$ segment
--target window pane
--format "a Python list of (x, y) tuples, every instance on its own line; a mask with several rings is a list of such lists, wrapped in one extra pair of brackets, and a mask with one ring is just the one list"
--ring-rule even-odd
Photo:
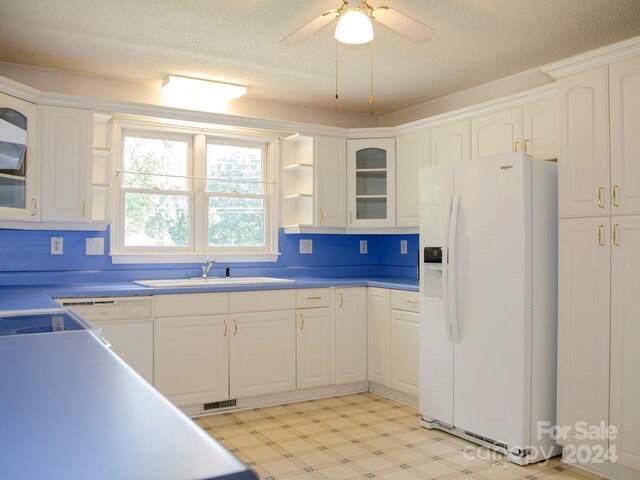
[(209, 197), (209, 207), (208, 216), (209, 220), (208, 233), (208, 244), (215, 247), (228, 246), (238, 246), (261, 247), (265, 245), (264, 228), (264, 199), (248, 198)]
[(124, 240), (125, 246), (161, 246), (165, 247), (189, 245), (189, 197), (185, 195), (166, 195), (131, 193), (125, 193), (125, 218), (124, 227), (125, 231)]
[[(207, 144), (207, 177), (212, 178), (238, 179), (248, 181), (259, 182), (263, 180), (262, 148), (255, 148), (221, 145)], [(242, 183), (207, 181), (207, 191), (225, 193), (263, 194), (263, 185), (259, 183)]]
[[(124, 170), (127, 171), (154, 174), (188, 176), (188, 141), (182, 141), (142, 138), (127, 136), (124, 140)], [(124, 174), (123, 184), (124, 188), (131, 188), (173, 190), (190, 190), (188, 180), (183, 178), (159, 177), (143, 175)]]

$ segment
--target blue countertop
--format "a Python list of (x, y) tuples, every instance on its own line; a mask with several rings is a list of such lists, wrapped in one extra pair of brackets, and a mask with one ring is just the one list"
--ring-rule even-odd
[(166, 294), (229, 291), (266, 290), (333, 287), (351, 287), (364, 286), (414, 291), (419, 291), (419, 285), (417, 279), (400, 277), (314, 278), (306, 278), (295, 278), (295, 283), (285, 284), (242, 285), (232, 286), (211, 286), (164, 288), (152, 288), (139, 286), (131, 282), (111, 283), (27, 286), (13, 287), (0, 287), (0, 312), (24, 310), (55, 308), (59, 306), (52, 298), (67, 298), (154, 295)]
[(8, 336), (0, 337), (0, 423), (0, 478), (23, 479), (45, 478), (54, 479), (214, 479), (241, 480), (258, 479), (244, 465), (147, 383), (88, 331)]

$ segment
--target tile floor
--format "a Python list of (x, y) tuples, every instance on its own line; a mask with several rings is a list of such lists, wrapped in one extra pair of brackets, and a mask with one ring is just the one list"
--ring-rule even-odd
[(227, 413), (196, 419), (197, 423), (255, 471), (263, 480), (305, 480), (320, 479), (339, 480), (372, 478), (394, 480), (432, 479), (445, 480), (461, 479), (470, 480), (591, 480), (600, 478), (559, 463), (559, 457), (546, 463), (521, 467), (507, 462), (499, 455), (441, 431), (424, 429), (418, 426), (419, 415), (415, 409), (370, 393), (362, 393), (262, 408)]

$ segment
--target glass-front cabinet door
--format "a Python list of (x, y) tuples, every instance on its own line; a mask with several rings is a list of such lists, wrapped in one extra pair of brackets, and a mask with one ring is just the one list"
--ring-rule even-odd
[(38, 207), (38, 158), (37, 105), (6, 94), (0, 93), (0, 220), (38, 220), (39, 216)]
[(382, 139), (366, 139), (348, 140), (348, 203), (347, 222), (349, 227), (389, 227), (395, 226), (395, 139), (390, 138)]

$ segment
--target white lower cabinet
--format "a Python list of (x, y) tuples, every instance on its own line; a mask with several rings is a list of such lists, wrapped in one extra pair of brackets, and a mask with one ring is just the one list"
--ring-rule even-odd
[(228, 315), (209, 315), (207, 316), (183, 316), (154, 319), (154, 365), (155, 387), (177, 406), (184, 406), (229, 399), (229, 319)]
[(389, 385), (392, 389), (398, 390), (418, 397), (419, 388), (419, 293), (413, 292), (391, 290), (390, 339), (390, 368)]
[(231, 314), (230, 355), (230, 394), (232, 398), (239, 398), (294, 390), (296, 386), (296, 357), (295, 310), (289, 310), (251, 313)]
[(335, 344), (335, 381), (337, 385), (366, 381), (367, 375), (367, 287), (353, 287), (351, 288), (338, 288), (335, 292), (335, 323), (336, 327)]
[(640, 403), (640, 376), (638, 372), (640, 361), (640, 298), (637, 291), (640, 284), (640, 216), (613, 216), (612, 221), (611, 277), (611, 363), (610, 386), (610, 423), (618, 429), (618, 435), (609, 442), (618, 456), (617, 463), (640, 473), (640, 415), (637, 410)]
[(334, 383), (334, 340), (334, 334), (331, 322), (331, 314), (329, 306), (322, 308), (297, 309), (296, 347), (297, 389), (329, 385)]
[(608, 447), (607, 439), (589, 440), (575, 438), (577, 422), (584, 421), (591, 425), (598, 425), (603, 421), (608, 424), (609, 414), (609, 371), (610, 297), (610, 238), (609, 217), (562, 219), (559, 223), (559, 271), (557, 424), (572, 427), (567, 437), (557, 439), (562, 446), (586, 444), (592, 446)]
[(368, 372), (368, 381), (389, 387), (390, 312), (390, 292), (388, 289), (376, 288), (368, 288), (367, 297), (368, 327), (367, 332)]

